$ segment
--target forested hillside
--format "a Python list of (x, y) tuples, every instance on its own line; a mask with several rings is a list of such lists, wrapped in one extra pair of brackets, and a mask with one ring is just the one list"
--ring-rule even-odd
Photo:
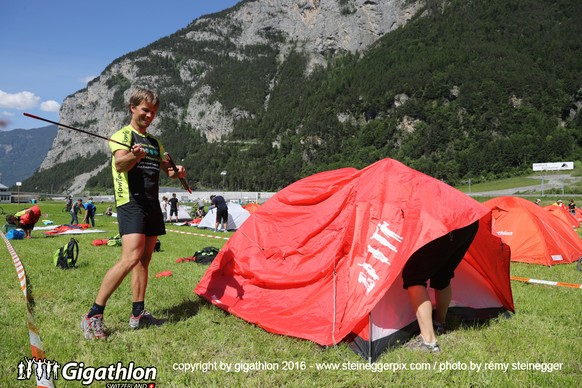
[[(270, 102), (270, 109), (251, 121), (241, 122), (232, 138), (258, 142), (250, 145), (222, 143), (203, 151), (192, 150), (188, 156), (204, 173), (208, 152), (222, 154), (233, 179), (240, 175), (242, 182), (275, 189), (310, 173), (345, 166), (363, 167), (385, 157), (395, 158), (430, 175), (454, 184), (468, 178), (498, 177), (521, 173), (530, 169), (532, 163), (576, 159), (582, 144), (582, 120), (579, 113), (582, 97), (581, 24), (575, 20), (582, 12), (581, 3), (573, 1), (497, 1), (455, 1), (441, 14), (419, 19), (381, 39), (378, 46), (362, 57), (354, 56), (338, 59), (330, 69), (316, 73), (306, 80), (302, 79), (300, 57), (296, 66), (289, 62), (287, 82), (279, 85)], [(398, 95), (406, 95), (400, 105)], [(203, 173), (206, 182), (213, 178)], [(270, 146), (277, 141), (281, 147)]]
[[(582, 146), (582, 22), (582, 2), (571, 0), (503, 0), (479, 1), (455, 0), (445, 3), (430, 0), (423, 15), (381, 38), (371, 49), (353, 54), (328, 53), (329, 65), (306, 73), (307, 56), (299, 50), (287, 56), (285, 62), (276, 67), (275, 54), (269, 46), (249, 47), (246, 59), (210, 58), (218, 64), (211, 70), (200, 69), (200, 73), (212, 88), (213, 96), (229, 109), (241, 109), (250, 113), (235, 122), (233, 132), (212, 143), (195, 128), (178, 118), (164, 118), (161, 139), (174, 158), (187, 167), (192, 185), (201, 188), (221, 188), (223, 179), (219, 172), (226, 170), (226, 190), (276, 190), (315, 172), (347, 166), (360, 168), (386, 157), (395, 158), (414, 168), (454, 185), (470, 178), (473, 182), (526, 173), (533, 163), (578, 159)], [(167, 104), (184, 105), (183, 93), (193, 93), (194, 89), (172, 87), (171, 64), (159, 64), (167, 85), (162, 100)], [(111, 188), (110, 172), (106, 169), (87, 182), (90, 187)], [(267, 88), (264, 81), (277, 71), (277, 82)], [(181, 44), (171, 36), (155, 44)], [(212, 56), (210, 48), (198, 47), (199, 51)], [(45, 179), (59, 172), (47, 170)], [(272, 41), (284, 38), (274, 35)]]

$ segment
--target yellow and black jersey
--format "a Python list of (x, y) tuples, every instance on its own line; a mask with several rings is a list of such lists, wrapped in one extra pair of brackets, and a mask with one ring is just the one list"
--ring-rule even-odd
[(129, 202), (131, 198), (139, 202), (146, 200), (158, 201), (159, 183), (161, 156), (164, 152), (163, 147), (157, 138), (152, 136), (147, 133), (142, 135), (130, 125), (126, 125), (110, 138), (128, 146), (126, 147), (116, 143), (108, 142), (113, 156), (117, 150), (124, 149), (130, 150), (132, 146), (139, 145), (146, 150), (146, 157), (139, 161), (130, 171), (124, 172), (116, 172), (114, 156), (112, 158), (112, 172), (114, 183), (114, 189), (116, 202), (116, 206), (120, 206)]

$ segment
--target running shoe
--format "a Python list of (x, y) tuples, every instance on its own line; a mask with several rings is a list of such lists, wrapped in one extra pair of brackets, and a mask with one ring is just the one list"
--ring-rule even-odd
[(103, 319), (103, 314), (98, 314), (89, 318), (86, 314), (81, 320), (80, 326), (84, 333), (85, 338), (89, 340), (96, 339), (105, 339), (106, 337), (104, 330)]
[(132, 313), (129, 320), (129, 324), (130, 328), (135, 329), (147, 326), (160, 326), (165, 323), (165, 320), (157, 319), (150, 313), (144, 310), (141, 314), (135, 317)]

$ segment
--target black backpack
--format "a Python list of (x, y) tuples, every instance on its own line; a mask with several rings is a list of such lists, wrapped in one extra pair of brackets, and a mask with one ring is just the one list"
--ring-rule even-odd
[(215, 258), (219, 252), (219, 249), (215, 247), (209, 246), (211, 247), (206, 247), (202, 249), (195, 252), (193, 256), (195, 262), (201, 264), (210, 264)]
[(58, 268), (65, 269), (74, 268), (76, 264), (78, 257), (79, 252), (78, 241), (72, 237), (67, 244), (59, 248), (55, 253), (53, 257), (53, 261), (54, 265)]

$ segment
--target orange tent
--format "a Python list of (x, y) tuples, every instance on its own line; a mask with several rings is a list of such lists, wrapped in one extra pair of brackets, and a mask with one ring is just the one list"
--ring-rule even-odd
[(261, 207), (260, 206), (260, 205), (256, 203), (250, 203), (248, 204), (243, 206), (243, 208), (249, 212), (251, 214), (252, 214)]
[(542, 207), (522, 198), (507, 196), (503, 196), (484, 202), (492, 211), (492, 232), (500, 237), (511, 249), (511, 261), (516, 261), (549, 266), (557, 264), (571, 263), (578, 260), (582, 254), (582, 241), (576, 232), (566, 223)]
[(573, 228), (577, 228), (581, 225), (577, 218), (568, 211), (566, 207), (551, 205), (543, 207), (543, 208), (563, 221), (568, 225)]

